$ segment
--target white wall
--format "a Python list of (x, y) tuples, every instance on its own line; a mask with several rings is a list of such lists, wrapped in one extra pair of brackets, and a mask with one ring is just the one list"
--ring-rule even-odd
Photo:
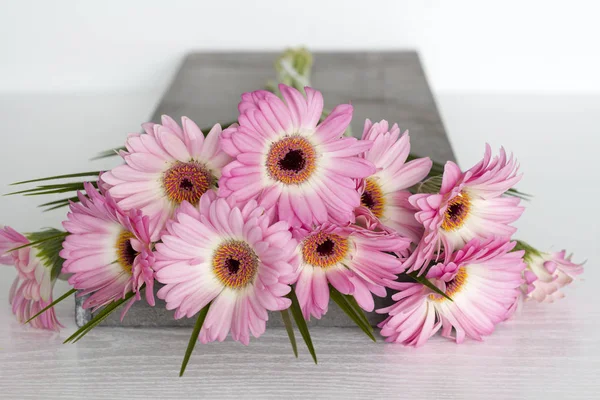
[(347, 1), (317, 0), (215, 1), (193, 0), (165, 1), (141, 0), (136, 1), (26, 0), (0, 0), (0, 91), (55, 91), (76, 92), (152, 91), (158, 93), (165, 87), (181, 56), (190, 49), (280, 49), (286, 46), (304, 44), (313, 49), (385, 49), (416, 48), (420, 50), (434, 91), (530, 91), (559, 92), (600, 91), (600, 54), (597, 41), (600, 37), (600, 7), (596, 1), (554, 1), (550, 0), (508, 1), (425, 0), (421, 1)]

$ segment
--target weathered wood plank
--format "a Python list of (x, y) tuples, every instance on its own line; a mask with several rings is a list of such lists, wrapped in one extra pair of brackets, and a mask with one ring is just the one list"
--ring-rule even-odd
[[(354, 136), (360, 136), (364, 122), (367, 117), (375, 121), (382, 119), (399, 123), (401, 129), (410, 129), (413, 152), (430, 156), (434, 159), (443, 162), (454, 157), (434, 100), (416, 52), (347, 53), (316, 53), (311, 85), (323, 92), (325, 99), (325, 107), (331, 109), (337, 104), (351, 102), (354, 107), (352, 127)], [(159, 123), (161, 115), (166, 114), (178, 119), (182, 116), (190, 117), (202, 127), (210, 126), (216, 122), (227, 123), (237, 118), (237, 107), (241, 93), (263, 88), (266, 82), (275, 76), (273, 65), (278, 53), (200, 53), (188, 55), (156, 110), (152, 120)], [(141, 302), (134, 305), (123, 322), (119, 321), (117, 313), (107, 319), (104, 325), (145, 326), (193, 326), (193, 319), (174, 320), (171, 312), (166, 310), (163, 302), (159, 301), (154, 309)], [(336, 326), (353, 326), (352, 322), (332, 303), (328, 314), (321, 321), (311, 321), (311, 325)], [(269, 326), (282, 326), (280, 316), (275, 313), (269, 322)], [(91, 314), (78, 312), (78, 324), (84, 324)], [(381, 320), (381, 315), (370, 313), (369, 320), (374, 324)], [(376, 299), (377, 307), (387, 304), (388, 299)]]

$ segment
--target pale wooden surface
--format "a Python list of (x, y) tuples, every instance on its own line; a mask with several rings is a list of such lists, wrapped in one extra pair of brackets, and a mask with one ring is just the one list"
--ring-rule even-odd
[[(357, 329), (314, 327), (312, 333), (320, 364), (315, 366), (302, 345), (298, 361), (293, 357), (285, 331), (275, 327), (247, 347), (231, 341), (197, 346), (184, 379), (176, 377), (191, 329), (99, 327), (75, 345), (63, 345), (62, 340), (75, 329), (72, 319), (72, 305), (64, 303), (57, 311), (68, 327), (59, 334), (36, 331), (19, 325), (13, 319), (5, 305), (0, 308), (0, 399), (51, 399), (148, 399), (218, 398), (235, 399), (295, 398), (304, 399), (338, 398), (353, 399), (379, 398), (436, 399), (536, 399), (545, 398), (598, 399), (600, 384), (597, 378), (600, 367), (598, 331), (600, 315), (597, 305), (582, 290), (572, 291), (569, 297), (554, 305), (529, 304), (523, 314), (503, 325), (483, 343), (468, 342), (460, 346), (438, 337), (417, 350), (381, 342), (372, 343)], [(0, 294), (8, 288), (3, 282)]]
[[(294, 359), (282, 331), (273, 330), (247, 347), (230, 342), (198, 347), (184, 379), (176, 377), (190, 330), (170, 330), (101, 328), (73, 346), (60, 344), (74, 329), (72, 303), (59, 305), (59, 319), (68, 326), (57, 336), (16, 325), (6, 300), (8, 286), (16, 274), (13, 268), (0, 266), (0, 399), (42, 399), (251, 398), (381, 398), (486, 400), (491, 399), (598, 399), (600, 391), (600, 319), (597, 294), (600, 221), (592, 199), (600, 198), (599, 185), (590, 185), (597, 177), (597, 147), (586, 144), (600, 127), (600, 96), (503, 95), (458, 93), (438, 95), (442, 112), (461, 165), (468, 166), (480, 158), (485, 140), (496, 147), (502, 144), (516, 153), (526, 174), (520, 188), (536, 196), (519, 222), (519, 236), (546, 248), (552, 246), (573, 251), (577, 260), (588, 259), (583, 280), (567, 289), (567, 298), (553, 305), (529, 304), (522, 315), (502, 326), (483, 343), (470, 342), (459, 346), (437, 337), (418, 350), (380, 343), (372, 344), (357, 330), (313, 329), (320, 365), (314, 367), (304, 349), (299, 360)], [(131, 93), (110, 95), (0, 95), (0, 118), (5, 124), (0, 137), (10, 140), (0, 147), (0, 183), (4, 192), (11, 181), (69, 171), (76, 163), (79, 171), (110, 166), (113, 159), (87, 165), (86, 160), (98, 149), (120, 144), (125, 132), (135, 131), (152, 105), (152, 95)], [(45, 226), (59, 227), (66, 210), (42, 214), (35, 212), (36, 198), (0, 197), (0, 222), (25, 231)], [(548, 140), (541, 146), (529, 132), (545, 132)], [(576, 199), (585, 199), (586, 215), (577, 215)], [(569, 198), (556, 194), (557, 186), (569, 189)], [(68, 288), (60, 284), (55, 293), (61, 294)]]

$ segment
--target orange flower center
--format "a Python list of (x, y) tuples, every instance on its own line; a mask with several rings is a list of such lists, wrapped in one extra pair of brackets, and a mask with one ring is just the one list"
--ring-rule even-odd
[(119, 234), (117, 239), (116, 244), (117, 261), (123, 269), (125, 271), (131, 275), (132, 273), (132, 267), (135, 259), (139, 253), (135, 251), (131, 243), (131, 239), (135, 238), (134, 234), (128, 231), (124, 230)]
[(213, 186), (215, 182), (215, 178), (205, 166), (195, 161), (191, 161), (186, 163), (181, 162), (177, 162), (163, 174), (163, 186), (167, 196), (173, 203), (179, 204), (185, 200), (197, 206), (201, 196)]
[(364, 191), (361, 197), (361, 204), (371, 210), (372, 213), (378, 218), (382, 217), (384, 212), (385, 201), (383, 193), (379, 184), (372, 178), (367, 178)]
[[(454, 278), (450, 281), (446, 283), (446, 288), (445, 293), (448, 297), (453, 298), (453, 296), (460, 291), (465, 284), (467, 280), (468, 275), (465, 267), (460, 267), (457, 273)], [(434, 294), (429, 295), (429, 299), (437, 302), (441, 302), (448, 299), (440, 295)]]
[(244, 241), (234, 240), (230, 240), (224, 242), (218, 247), (213, 256), (212, 262), (213, 270), (218, 279), (226, 286), (233, 289), (241, 289), (250, 284), (254, 279), (258, 269), (259, 261), (257, 256), (253, 249)]
[(461, 192), (450, 201), (447, 207), (442, 224), (442, 229), (446, 231), (453, 231), (462, 227), (469, 214), (471, 203), (469, 195), (465, 192)]
[(295, 184), (300, 184), (304, 182), (311, 176), (315, 169), (316, 165), (316, 152), (312, 144), (305, 138), (298, 135), (286, 137), (272, 144), (267, 157), (266, 165), (268, 173), (272, 179), (276, 180), (288, 185)]
[(335, 234), (322, 232), (318, 232), (304, 239), (302, 246), (302, 253), (304, 262), (316, 267), (328, 268), (338, 263), (344, 259), (348, 251), (349, 247), (348, 239)]

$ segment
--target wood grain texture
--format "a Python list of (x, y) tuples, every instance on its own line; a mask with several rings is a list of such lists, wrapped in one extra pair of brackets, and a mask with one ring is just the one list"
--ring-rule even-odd
[(0, 307), (0, 399), (149, 399), (216, 398), (223, 399), (335, 398), (354, 399), (376, 398), (439, 399), (538, 399), (542, 398), (597, 399), (600, 388), (597, 375), (600, 368), (599, 311), (592, 301), (594, 293), (577, 291), (556, 304), (528, 304), (523, 313), (499, 327), (484, 343), (470, 341), (457, 345), (440, 337), (434, 337), (423, 348), (415, 349), (381, 342), (371, 343), (358, 329), (315, 327), (312, 334), (319, 359), (319, 365), (313, 364), (304, 346), (300, 346), (300, 358), (294, 358), (284, 329), (274, 328), (247, 347), (231, 341), (197, 346), (184, 378), (177, 377), (191, 329), (98, 327), (75, 345), (63, 345), (62, 341), (75, 329), (71, 305), (64, 303), (58, 306), (59, 317), (68, 326), (59, 334), (38, 331), (16, 324), (7, 306)]
[[(316, 53), (311, 85), (323, 92), (325, 100), (325, 108), (331, 109), (337, 104), (350, 102), (354, 108), (352, 127), (354, 136), (361, 136), (366, 117), (376, 121), (383, 119), (399, 123), (401, 130), (410, 129), (412, 151), (418, 154), (425, 154), (439, 161), (453, 160), (454, 156), (417, 53), (413, 51), (395, 52)], [(226, 123), (236, 119), (238, 114), (237, 107), (242, 93), (263, 88), (267, 81), (275, 77), (273, 64), (279, 53), (199, 53), (187, 55), (151, 119), (159, 123), (161, 115), (168, 114), (177, 120), (183, 116), (191, 117), (202, 129), (217, 122)], [(154, 308), (140, 301), (134, 305), (123, 322), (119, 321), (119, 313), (114, 313), (102, 323), (107, 326), (193, 326), (195, 318), (177, 320), (173, 318), (174, 312), (166, 310), (164, 303), (159, 300)], [(353, 322), (331, 301), (327, 316), (319, 320), (312, 319), (311, 326), (354, 326)], [(92, 315), (79, 308), (77, 315), (79, 325), (83, 325)], [(269, 321), (269, 326), (283, 326), (281, 319), (276, 312)], [(373, 326), (382, 320), (381, 316), (375, 313), (369, 313), (368, 317)], [(388, 306), (389, 299), (376, 299), (376, 307)]]
[[(504, 144), (519, 154), (527, 180), (524, 190), (537, 196), (519, 223), (519, 236), (548, 249), (553, 244), (575, 252), (575, 260), (588, 259), (584, 276), (565, 290), (568, 297), (554, 304), (527, 304), (522, 314), (502, 325), (484, 343), (468, 342), (460, 346), (436, 336), (419, 350), (371, 342), (357, 329), (312, 328), (320, 365), (315, 366), (302, 345), (299, 360), (294, 359), (283, 329), (270, 331), (247, 347), (229, 341), (205, 346), (199, 344), (183, 379), (176, 378), (191, 329), (137, 329), (101, 328), (74, 345), (61, 345), (62, 341), (75, 331), (73, 303), (59, 304), (57, 314), (66, 328), (59, 334), (36, 331), (16, 324), (6, 300), (8, 289), (16, 274), (14, 268), (0, 266), (0, 399), (119, 399), (250, 398), (254, 399), (305, 398), (478, 400), (545, 399), (600, 399), (600, 325), (597, 283), (599, 278), (598, 215), (575, 216), (563, 196), (556, 196), (556, 182), (569, 182), (572, 198), (598, 198), (597, 186), (589, 185), (591, 177), (580, 171), (593, 171), (596, 165), (595, 146), (586, 146), (586, 139), (597, 132), (600, 100), (597, 96), (468, 95), (461, 93), (439, 97), (461, 161), (475, 162), (483, 149), (483, 139), (474, 140), (481, 131), (489, 134), (494, 144)], [(64, 165), (47, 164), (54, 174), (64, 173), (74, 161), (85, 168), (85, 161), (98, 149), (118, 144), (128, 125), (134, 129), (143, 115), (130, 115), (145, 96), (99, 95), (89, 97), (54, 95), (0, 96), (0, 114), (9, 127), (4, 132), (11, 135), (11, 145), (4, 148), (4, 183), (39, 176), (39, 166), (21, 160), (32, 146), (31, 133), (67, 131), (56, 150)], [(45, 214), (33, 212), (40, 199), (4, 197), (1, 222), (22, 230), (33, 230), (43, 226), (58, 226), (66, 210)], [(97, 129), (78, 143), (80, 152), (73, 153), (71, 140), (91, 125)], [(542, 146), (527, 137), (528, 131), (543, 131), (550, 139)], [(45, 152), (31, 156), (46, 159), (50, 143), (37, 144)], [(54, 293), (59, 295), (69, 290), (65, 283), (60, 281)], [(123, 126), (107, 137), (117, 123)]]

